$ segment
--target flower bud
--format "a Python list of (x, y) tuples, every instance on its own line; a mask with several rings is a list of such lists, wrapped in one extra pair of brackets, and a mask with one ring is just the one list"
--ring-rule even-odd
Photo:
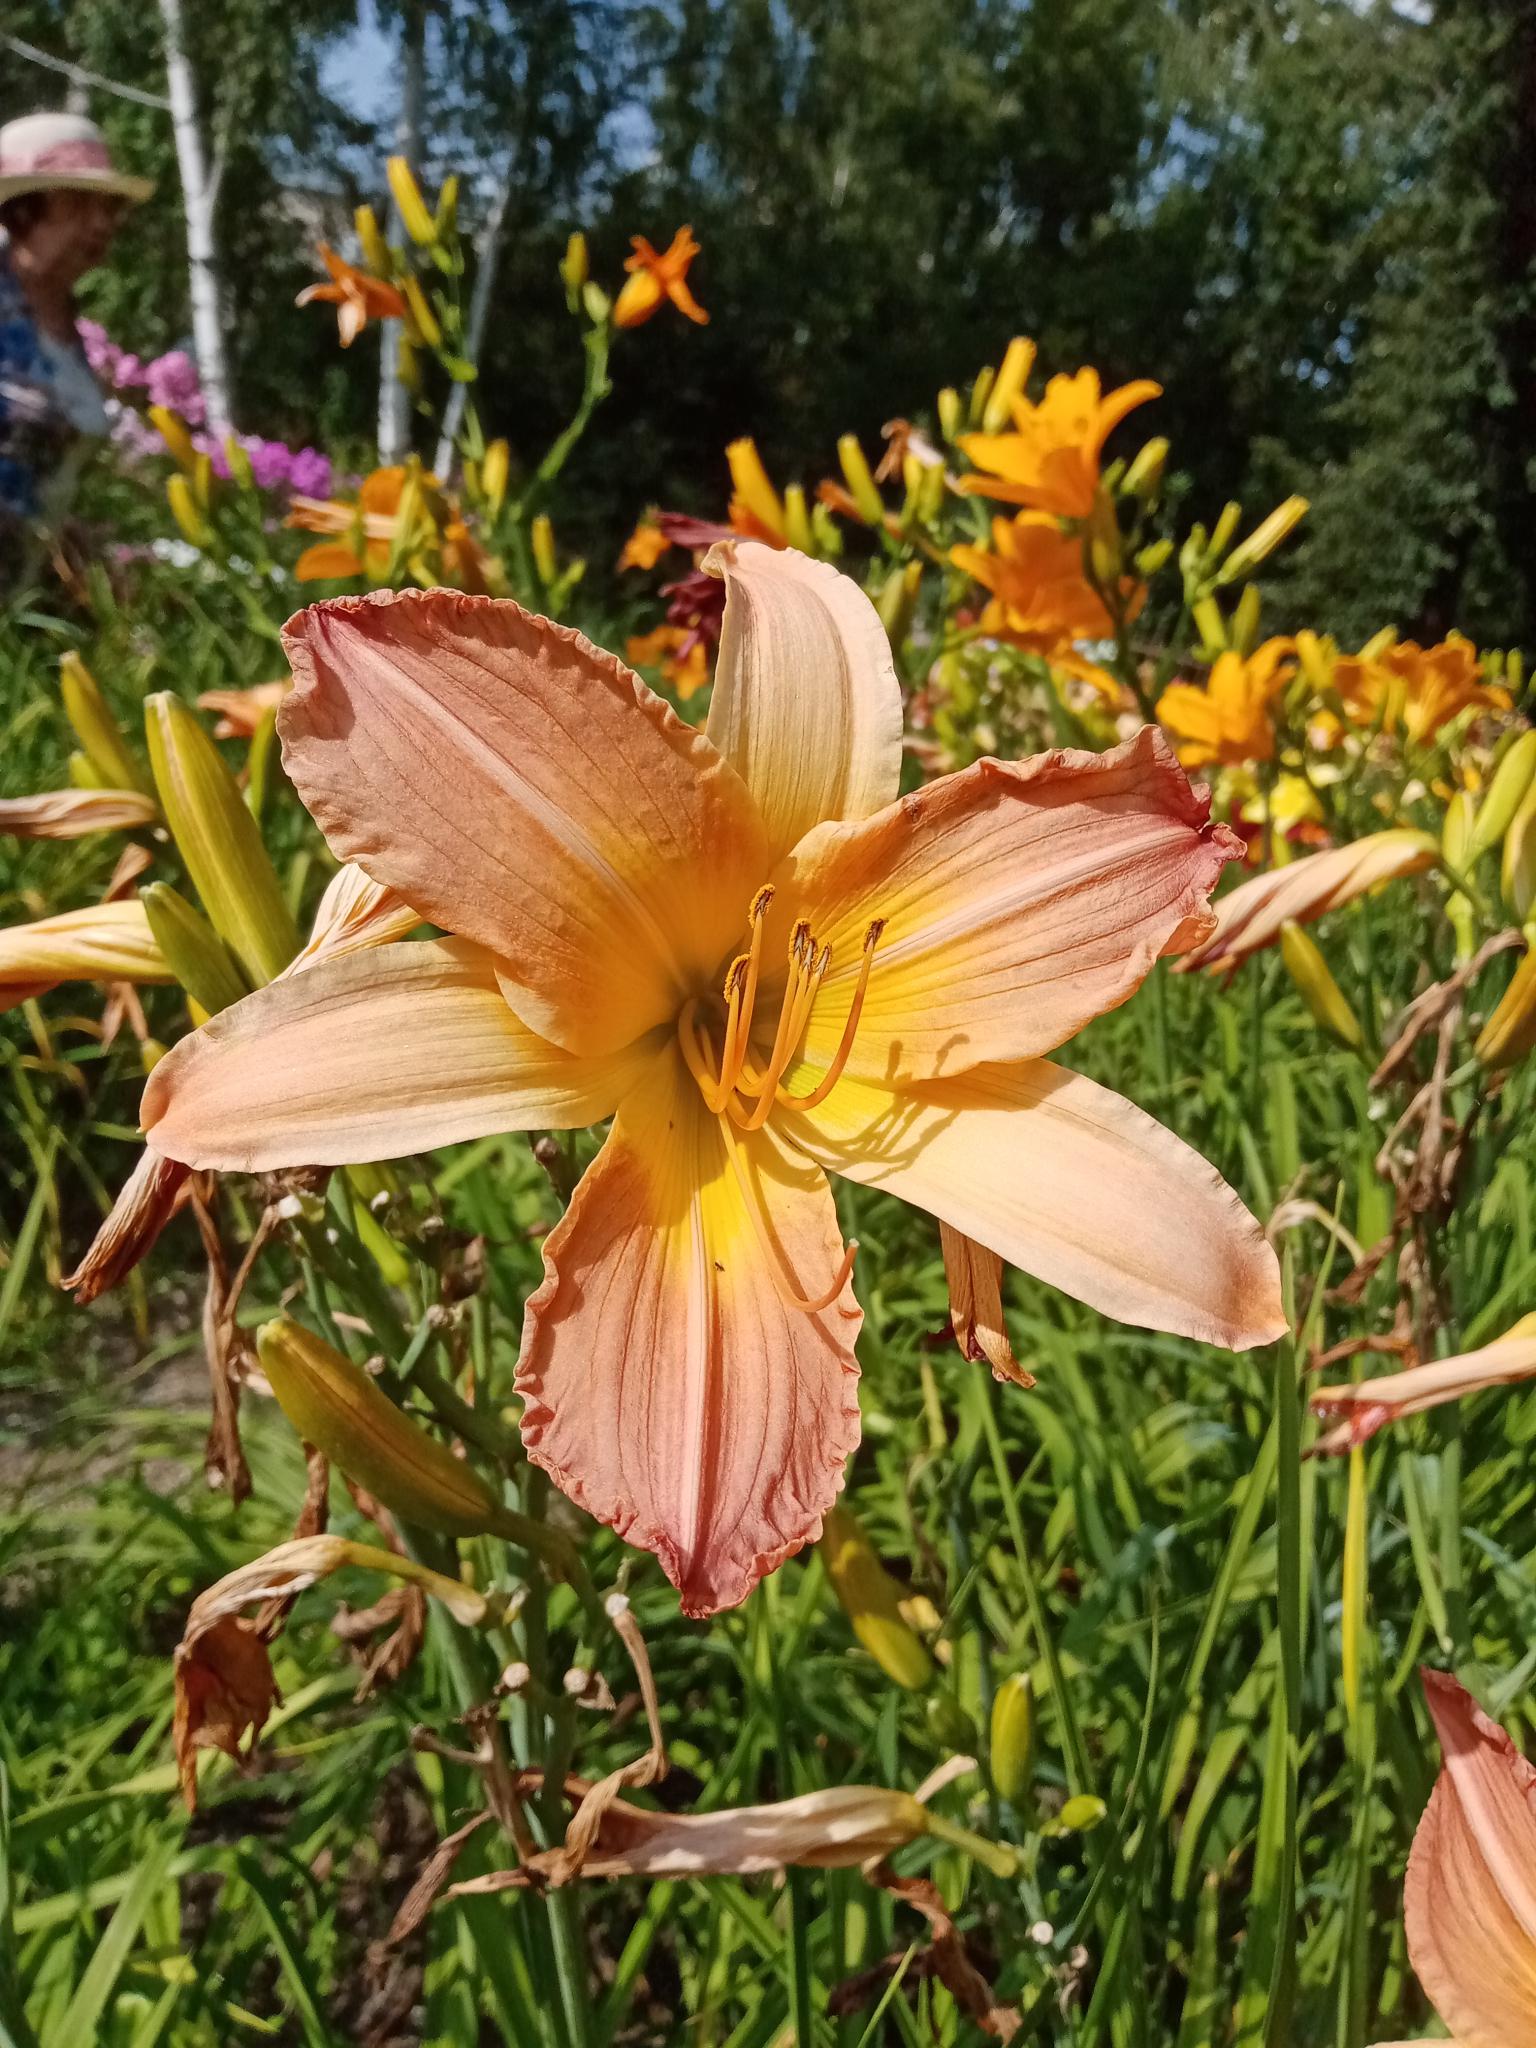
[(413, 241), (424, 247), (432, 246), (438, 238), (433, 215), (426, 205), (415, 176), (407, 159), (400, 155), (393, 155), (387, 160), (386, 173), (391, 192), (405, 228)]
[(884, 504), (856, 434), (846, 433), (838, 439), (837, 448), (840, 465), (846, 484), (862, 518), (870, 525), (878, 526), (883, 522), (885, 511)]
[(1469, 866), (1503, 841), (1517, 813), (1536, 784), (1536, 730), (1526, 730), (1519, 735), (1505, 751), (1495, 771), (1486, 795), (1478, 809), (1469, 844), (1467, 856)]
[(354, 223), (364, 267), (369, 274), (386, 282), (391, 277), (393, 266), (389, 251), (379, 227), (374, 209), (369, 204), (355, 208)]
[(1221, 585), (1247, 577), (1297, 526), (1308, 510), (1308, 500), (1294, 494), (1285, 500), (1229, 555), (1216, 574), (1216, 584)]
[(146, 698), (145, 709), (151, 764), (165, 817), (211, 923), (258, 986), (279, 974), (299, 948), (299, 937), (257, 827), (225, 762), (189, 707), (168, 692)]
[(1528, 951), (1522, 958), (1508, 987), (1479, 1035), (1474, 1048), (1477, 1058), (1490, 1068), (1511, 1067), (1536, 1045), (1536, 951)]
[(953, 441), (963, 423), (962, 401), (958, 392), (954, 387), (946, 387), (938, 393), (936, 409), (940, 432), (947, 441)]
[(547, 514), (539, 513), (530, 524), (530, 545), (537, 574), (546, 589), (556, 581), (558, 568), (552, 522)]
[(419, 349), (408, 327), (402, 326), (399, 335), (397, 351), (397, 369), (401, 383), (413, 394), (420, 395), (423, 381)]
[(436, 349), (442, 346), (442, 330), (435, 313), (419, 280), (412, 274), (404, 278), (402, 287), (414, 325), (423, 342), (430, 348)]
[(1150, 498), (1157, 492), (1163, 480), (1170, 444), (1165, 437), (1155, 437), (1143, 446), (1124, 473), (1123, 488), (1127, 494)]
[(1210, 535), (1206, 550), (1208, 560), (1213, 563), (1220, 560), (1231, 540), (1241, 516), (1241, 506), (1235, 501), (1228, 501), (1224, 506)]
[(752, 437), (742, 437), (728, 444), (726, 454), (734, 493), (750, 513), (765, 527), (781, 539), (785, 537), (785, 520), (781, 502), (768, 477)]
[(477, 1473), (396, 1406), (364, 1370), (300, 1325), (281, 1317), (263, 1326), (257, 1339), (260, 1363), (281, 1409), (301, 1438), (321, 1451), (344, 1473), (406, 1521), (445, 1534), (459, 1536), (483, 1533), (496, 1526), (500, 1505)]
[(457, 214), (460, 179), (457, 173), (446, 176), (440, 189), (434, 217), (434, 239), (439, 242), (452, 237), (457, 230)]
[(578, 230), (569, 235), (564, 255), (559, 266), (559, 274), (564, 285), (569, 309), (574, 313), (577, 309), (582, 289), (589, 277), (589, 253), (585, 234)]
[(170, 454), (183, 472), (190, 475), (196, 467), (197, 455), (187, 426), (180, 416), (167, 407), (156, 405), (148, 408), (148, 416), (162, 437)]
[(968, 423), (972, 428), (979, 427), (982, 421), (995, 378), (995, 372), (989, 364), (979, 372), (970, 392), (968, 406)]
[(931, 1735), (941, 1747), (960, 1753), (974, 1753), (977, 1745), (978, 1731), (973, 1719), (951, 1691), (940, 1690), (929, 1696), (926, 1707), (926, 1718)]
[(612, 302), (608, 294), (594, 281), (589, 280), (582, 286), (581, 301), (583, 309), (594, 326), (602, 326), (609, 320), (612, 310)]
[(243, 490), (254, 489), (254, 473), (249, 454), (236, 436), (231, 434), (224, 439), (224, 452), (232, 480)]
[(97, 683), (77, 653), (70, 650), (60, 657), (60, 692), (65, 715), (93, 768), (99, 772), (100, 786), (149, 792), (149, 778), (133, 755)]
[(1015, 1805), (1032, 1783), (1036, 1727), (1032, 1684), (1028, 1673), (1017, 1673), (1003, 1680), (994, 1695), (990, 1734), (990, 1762), (993, 1781), (1000, 1798)]
[(1281, 927), (1280, 942), (1285, 967), (1318, 1027), (1352, 1049), (1359, 1051), (1363, 1045), (1363, 1029), (1330, 971), (1318, 946), (1308, 933), (1295, 921), (1288, 921)]
[(1536, 784), (1534, 784), (1514, 814), (1504, 836), (1501, 866), (1501, 890), (1506, 903), (1522, 925), (1530, 918), (1536, 899)]
[(815, 542), (803, 486), (794, 482), (786, 486), (784, 493), (784, 504), (786, 535), (791, 547), (807, 554), (815, 554)]
[(207, 920), (171, 885), (154, 881), (139, 891), (154, 937), (182, 988), (211, 1016), (241, 1000), (249, 990), (227, 948)]
[[(1476, 799), (1468, 789), (1455, 791), (1447, 807), (1442, 831), (1441, 852), (1446, 865), (1457, 873), (1464, 873), (1468, 864), (1477, 807)], [(1460, 963), (1470, 958), (1475, 946), (1475, 922), (1472, 905), (1465, 893), (1457, 889), (1447, 897), (1445, 909), (1456, 938), (1456, 957)]]
[(1229, 643), (1237, 653), (1245, 657), (1253, 651), (1258, 639), (1260, 616), (1260, 597), (1256, 587), (1249, 585), (1243, 592), (1233, 613), (1229, 629)]
[(921, 561), (914, 561), (892, 571), (883, 584), (876, 601), (876, 607), (893, 649), (900, 650), (910, 630), (921, 582), (923, 565)]
[(819, 1547), (833, 1589), (853, 1627), (856, 1637), (892, 1681), (907, 1690), (917, 1691), (929, 1684), (933, 1666), (926, 1646), (900, 1615), (901, 1588), (885, 1569), (852, 1512), (844, 1506), (834, 1506), (826, 1515)]
[(193, 485), (185, 475), (179, 473), (169, 477), (166, 488), (168, 501), (174, 520), (184, 539), (200, 551), (208, 548), (213, 544), (214, 535), (199, 508)]
[(1016, 336), (1010, 340), (1002, 362), (982, 410), (982, 430), (995, 435), (1011, 423), (1013, 404), (1021, 395), (1034, 360), (1034, 344), (1026, 338)]
[(1138, 575), (1144, 579), (1150, 579), (1164, 567), (1172, 555), (1174, 543), (1171, 538), (1163, 537), (1140, 549), (1135, 556), (1135, 565)]

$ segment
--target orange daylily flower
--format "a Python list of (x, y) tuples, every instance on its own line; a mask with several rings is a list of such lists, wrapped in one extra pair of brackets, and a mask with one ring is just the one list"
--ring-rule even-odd
[(1165, 690), (1156, 707), (1161, 723), (1176, 736), (1176, 750), (1183, 765), (1192, 768), (1213, 764), (1234, 765), (1273, 759), (1276, 744), (1269, 706), (1295, 673), (1294, 642), (1279, 636), (1265, 642), (1246, 657), (1230, 649), (1219, 655), (1203, 688), (1189, 683), (1174, 683)]
[(700, 632), (673, 625), (664, 624), (643, 635), (631, 636), (626, 643), (626, 658), (634, 667), (659, 667), (664, 678), (686, 702), (710, 681), (708, 652)]
[(201, 693), (197, 699), (197, 707), (216, 716), (214, 737), (221, 738), (251, 738), (276, 709), (291, 688), (291, 678), (285, 677), (265, 683), (241, 688), (217, 689)]
[(659, 1557), (693, 1615), (725, 1608), (816, 1535), (858, 1436), (855, 1299), (827, 1171), (901, 1195), (1001, 1258), (1124, 1320), (1242, 1349), (1284, 1331), (1275, 1255), (1236, 1196), (1196, 1154), (1129, 1102), (1043, 1056), (1135, 991), (1159, 957), (1205, 931), (1211, 885), (1239, 849), (1151, 728), (1105, 755), (1056, 751), (1019, 764), (991, 760), (901, 797), (902, 696), (878, 613), (853, 582), (795, 552), (736, 542), (710, 556), (728, 591), (717, 678), (706, 730), (690, 729), (614, 657), (516, 605), (437, 591), (374, 594), (311, 606), (284, 633), (296, 687), (278, 715), (287, 772), (331, 844), (453, 936), (315, 966), (237, 1003), (172, 1050), (152, 1074), (140, 1113), (152, 1148), (191, 1167), (244, 1170), (384, 1159), (497, 1131), (614, 1125), (544, 1249), (545, 1279), (528, 1304), (517, 1378), (527, 1451), (583, 1507)]
[(631, 237), (633, 253), (623, 264), (628, 276), (614, 303), (612, 318), (618, 328), (633, 328), (649, 320), (667, 299), (695, 324), (708, 324), (709, 316), (693, 297), (686, 281), (687, 273), (700, 248), (689, 226), (680, 227), (666, 251), (658, 253), (645, 237)]
[(318, 250), (329, 276), (329, 282), (312, 284), (299, 293), (294, 304), (301, 307), (317, 300), (337, 306), (338, 331), (341, 347), (348, 347), (371, 319), (407, 319), (410, 315), (403, 295), (391, 284), (344, 260), (322, 241)]
[(1460, 2048), (1529, 2048), (1536, 2005), (1536, 1769), (1520, 1754), (1508, 1734), (1451, 1675), (1424, 1669), (1420, 1674), (1445, 1762), (1415, 1836), (1405, 1884), (1405, 1923), (1409, 1958), (1425, 1991)]
[(1462, 1395), (1518, 1383), (1536, 1376), (1536, 1317), (1536, 1313), (1523, 1317), (1503, 1335), (1475, 1351), (1428, 1362), (1352, 1385), (1324, 1387), (1312, 1394), (1309, 1404), (1314, 1414), (1335, 1424), (1312, 1447), (1316, 1454), (1335, 1454), (1361, 1445), (1386, 1424), (1459, 1399)]
[(1161, 386), (1149, 380), (1138, 380), (1103, 395), (1097, 370), (1085, 367), (1073, 376), (1057, 375), (1050, 380), (1040, 402), (1017, 398), (1011, 408), (1016, 430), (1010, 433), (972, 433), (959, 436), (959, 446), (981, 473), (962, 476), (959, 488), (1060, 517), (1086, 518), (1091, 512), (1098, 487), (1101, 450), (1111, 431), (1136, 407), (1161, 395)]
[(1427, 649), (1412, 641), (1392, 643), (1376, 653), (1336, 657), (1331, 678), (1353, 723), (1394, 733), (1400, 728), (1410, 742), (1422, 744), (1467, 709), (1509, 710), (1512, 699), (1504, 687), (1482, 683), (1482, 665), (1472, 643), (1455, 636)]
[(617, 562), (618, 571), (633, 568), (648, 572), (673, 543), (654, 521), (644, 518), (636, 526), (626, 542)]
[(1113, 625), (1101, 599), (1084, 577), (1082, 541), (1053, 527), (1026, 518), (1010, 521), (999, 516), (992, 522), (993, 550), (961, 545), (951, 548), (951, 560), (992, 593), (979, 621), (982, 632), (1048, 657), (1080, 640), (1105, 638)]
[(324, 542), (308, 548), (300, 556), (294, 570), (296, 581), (326, 580), (387, 571), (408, 473), (404, 465), (391, 465), (374, 470), (361, 484), (356, 502), (293, 497), (285, 524), (294, 529), (325, 534), (350, 536), (346, 541)]
[(1259, 874), (1230, 891), (1215, 905), (1216, 921), (1208, 936), (1175, 964), (1175, 972), (1233, 968), (1253, 953), (1276, 942), (1286, 921), (1306, 924), (1352, 901), (1383, 882), (1426, 871), (1439, 860), (1439, 844), (1431, 834), (1411, 828), (1393, 828)]

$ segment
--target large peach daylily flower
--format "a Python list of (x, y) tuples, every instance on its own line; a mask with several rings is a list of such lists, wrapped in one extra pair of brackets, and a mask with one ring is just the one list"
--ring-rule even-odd
[(1275, 752), (1275, 738), (1269, 708), (1295, 672), (1292, 640), (1280, 636), (1266, 641), (1246, 657), (1229, 648), (1216, 658), (1204, 688), (1188, 683), (1172, 683), (1163, 693), (1156, 707), (1160, 722), (1175, 735), (1178, 758), (1189, 768), (1215, 764), (1232, 765), (1271, 760)]
[(1471, 643), (1456, 636), (1426, 649), (1414, 641), (1395, 642), (1373, 653), (1337, 657), (1331, 677), (1351, 721), (1395, 733), (1400, 727), (1409, 741), (1422, 744), (1466, 710), (1509, 710), (1512, 699), (1503, 687), (1484, 683), (1478, 653)]
[(728, 1606), (816, 1534), (858, 1435), (854, 1341), (860, 1318), (825, 1169), (904, 1196), (1002, 1258), (1125, 1320), (1241, 1349), (1283, 1331), (1276, 1259), (1237, 1197), (1199, 1157), (1131, 1104), (1042, 1056), (1134, 991), (1159, 957), (1205, 929), (1209, 888), (1237, 847), (1150, 728), (1112, 752), (991, 761), (901, 798), (901, 695), (878, 614), (854, 584), (824, 565), (745, 543), (716, 551), (729, 596), (707, 732), (692, 730), (611, 655), (514, 605), (431, 590), (313, 605), (285, 630), (296, 686), (278, 715), (286, 769), (332, 846), (456, 936), (313, 967), (234, 1006), (177, 1046), (151, 1075), (141, 1114), (152, 1147), (193, 1166), (239, 1170), (384, 1159), (497, 1131), (585, 1126), (617, 1112), (606, 1143), (544, 1247), (545, 1280), (528, 1304), (517, 1382), (528, 1452), (580, 1505), (659, 1556), (693, 1614)]
[(1073, 376), (1053, 376), (1038, 404), (1023, 397), (1013, 402), (1014, 432), (1000, 434), (974, 433), (959, 436), (959, 446), (981, 473), (962, 476), (959, 488), (1062, 517), (1085, 518), (1091, 513), (1098, 487), (1101, 451), (1111, 431), (1137, 406), (1161, 395), (1161, 386), (1149, 380), (1137, 380), (1103, 395), (1097, 370), (1085, 367)]
[(1425, 1669), (1421, 1675), (1445, 1762), (1415, 1837), (1405, 1884), (1405, 1923), (1409, 1955), (1414, 1971), (1459, 2048), (1530, 2048), (1536, 2011), (1536, 1771), (1499, 1726), (1450, 1675)]
[(997, 518), (992, 521), (993, 549), (958, 544), (950, 550), (951, 560), (991, 593), (979, 622), (982, 632), (1047, 657), (1069, 648), (1076, 640), (1107, 638), (1113, 626), (1101, 599), (1083, 575), (1083, 543), (1045, 523)]
[(1216, 905), (1216, 921), (1212, 932), (1176, 963), (1175, 971), (1231, 970), (1252, 954), (1276, 942), (1286, 922), (1309, 923), (1387, 881), (1423, 872), (1435, 865), (1441, 855), (1437, 840), (1427, 832), (1400, 826), (1262, 872), (1228, 892)]
[(1339, 1453), (1360, 1446), (1385, 1425), (1471, 1394), (1536, 1378), (1536, 1313), (1523, 1317), (1498, 1338), (1477, 1350), (1420, 1364), (1348, 1386), (1324, 1386), (1309, 1396), (1312, 1413), (1334, 1424), (1311, 1447), (1315, 1454)]
[(345, 348), (362, 332), (370, 319), (408, 319), (409, 312), (403, 295), (391, 284), (344, 260), (323, 242), (318, 248), (330, 281), (310, 285), (298, 294), (295, 303), (299, 308), (316, 301), (334, 304), (336, 308), (340, 345)]
[(626, 280), (614, 304), (612, 317), (617, 328), (631, 328), (645, 323), (667, 299), (695, 324), (708, 324), (709, 316), (693, 297), (686, 281), (687, 273), (700, 248), (689, 226), (679, 228), (665, 252), (658, 252), (644, 236), (631, 237), (633, 254), (625, 260)]

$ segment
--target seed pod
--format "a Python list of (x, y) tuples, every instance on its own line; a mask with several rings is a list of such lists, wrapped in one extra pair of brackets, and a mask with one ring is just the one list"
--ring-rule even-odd
[(501, 1508), (480, 1476), (399, 1409), (362, 1369), (312, 1333), (285, 1318), (264, 1325), (258, 1336), (259, 1362), (285, 1415), (302, 1438), (323, 1452), (340, 1470), (408, 1522), (454, 1537), (484, 1533), (498, 1526)]
[(859, 1641), (893, 1682), (912, 1692), (928, 1685), (933, 1667), (927, 1648), (902, 1617), (899, 1606), (903, 1590), (883, 1566), (851, 1510), (838, 1505), (827, 1513), (819, 1546), (828, 1576)]
[(1481, 856), (1503, 842), (1518, 812), (1536, 784), (1536, 730), (1528, 730), (1520, 734), (1505, 751), (1494, 773), (1486, 795), (1478, 809), (1467, 852), (1468, 865), (1475, 863)]
[(1028, 1673), (1017, 1673), (1005, 1679), (994, 1694), (990, 1735), (990, 1759), (993, 1780), (1000, 1798), (1016, 1804), (1032, 1782), (1036, 1728), (1032, 1685)]
[(298, 952), (299, 936), (257, 827), (222, 756), (191, 710), (169, 692), (148, 697), (144, 711), (152, 768), (166, 818), (211, 923), (258, 986), (274, 978)]
[(1351, 1049), (1361, 1050), (1364, 1031), (1330, 971), (1316, 941), (1293, 920), (1282, 925), (1280, 937), (1282, 956), (1287, 970), (1317, 1025)]

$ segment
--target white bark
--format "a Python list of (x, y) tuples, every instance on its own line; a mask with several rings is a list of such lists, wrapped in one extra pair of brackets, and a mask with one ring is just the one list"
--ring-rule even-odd
[(217, 196), (217, 176), (209, 168), (198, 112), (194, 80), (186, 51), (181, 0), (159, 0), (164, 34), (168, 86), (179, 170), (184, 196), (194, 346), (211, 429), (217, 432), (229, 431), (232, 421), (221, 307), (222, 299), (214, 218)]
[[(466, 360), (478, 367), (512, 193), (512, 169), (509, 163), (476, 241), (476, 275), (466, 326), (464, 352)], [(446, 405), (433, 465), (437, 476), (447, 481), (453, 458), (455, 440), (461, 424), (468, 396), (468, 386), (455, 382)]]
[[(401, 64), (401, 97), (396, 132), (396, 154), (403, 156), (418, 177), (421, 163), (425, 56), (425, 6), (418, 1), (407, 14), (402, 33)], [(386, 465), (402, 462), (409, 446), (411, 395), (397, 373), (401, 323), (395, 319), (382, 322), (378, 430), (379, 463)], [(390, 234), (398, 242), (405, 233), (397, 208), (390, 208)]]

